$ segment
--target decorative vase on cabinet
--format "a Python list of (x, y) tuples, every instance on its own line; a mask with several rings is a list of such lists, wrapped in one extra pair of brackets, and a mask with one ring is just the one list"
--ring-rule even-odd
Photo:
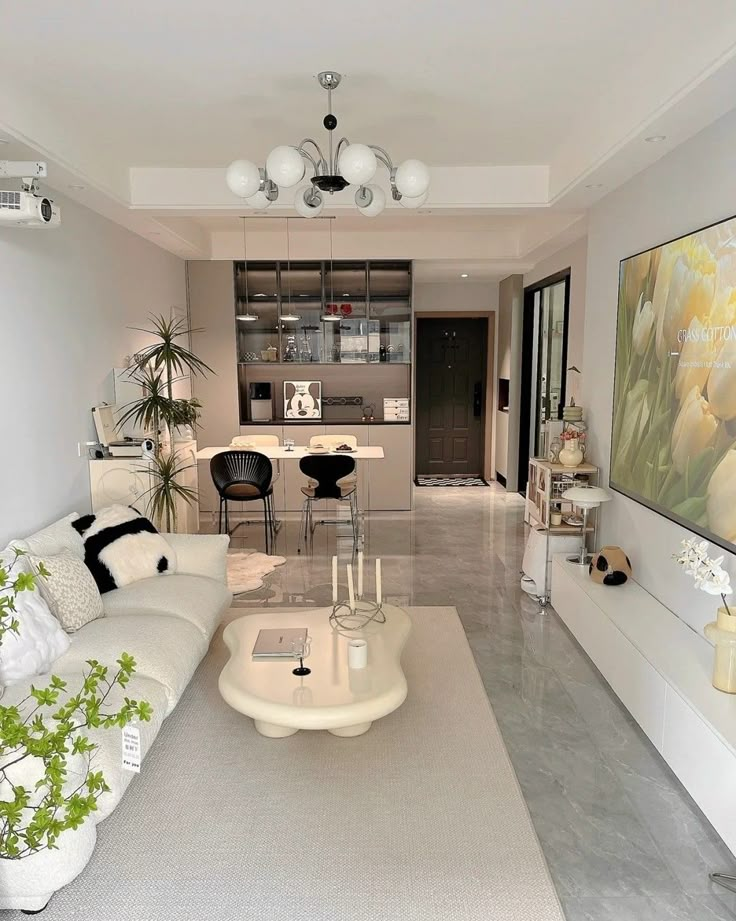
[(736, 693), (736, 616), (729, 614), (725, 607), (719, 607), (717, 615), (717, 621), (705, 625), (705, 636), (714, 643), (714, 665), (712, 683), (715, 688), (727, 693)]
[(574, 438), (570, 438), (565, 441), (564, 446), (559, 453), (559, 461), (563, 466), (572, 468), (578, 466), (582, 463), (584, 455), (580, 448), (578, 439)]

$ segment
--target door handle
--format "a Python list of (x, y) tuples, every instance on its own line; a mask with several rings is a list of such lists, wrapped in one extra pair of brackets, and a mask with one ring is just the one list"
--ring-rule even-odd
[(474, 417), (478, 418), (481, 416), (482, 406), (482, 382), (478, 381), (474, 385), (473, 407), (474, 413)]

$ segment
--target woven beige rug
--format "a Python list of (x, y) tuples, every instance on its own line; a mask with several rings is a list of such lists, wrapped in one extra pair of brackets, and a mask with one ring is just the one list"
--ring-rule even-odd
[(230, 549), (227, 555), (227, 565), (228, 585), (234, 596), (260, 589), (264, 584), (264, 577), (286, 562), (285, 557), (270, 555), (251, 549)]
[[(402, 707), (356, 739), (339, 739), (325, 732), (301, 732), (280, 741), (259, 737), (251, 720), (228, 707), (220, 698), (216, 681), (228, 655), (218, 632), (208, 654), (116, 811), (98, 827), (98, 847), (82, 876), (56, 895), (42, 917), (46, 921), (200, 921), (207, 918), (219, 921), (537, 921), (563, 921), (563, 916), (537, 839), (455, 608), (409, 608), (413, 628), (402, 658), (410, 693)], [(20, 913), (7, 912), (3, 921), (22, 921)]]

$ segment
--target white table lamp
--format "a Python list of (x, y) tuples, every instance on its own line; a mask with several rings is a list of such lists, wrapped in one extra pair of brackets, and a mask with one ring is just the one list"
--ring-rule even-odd
[(582, 510), (583, 516), (581, 535), (581, 548), (579, 556), (569, 557), (568, 561), (577, 563), (581, 565), (588, 565), (592, 558), (587, 554), (586, 541), (588, 514), (590, 509), (599, 507), (603, 502), (610, 501), (612, 497), (605, 489), (595, 486), (580, 485), (571, 487), (564, 492), (561, 497)]

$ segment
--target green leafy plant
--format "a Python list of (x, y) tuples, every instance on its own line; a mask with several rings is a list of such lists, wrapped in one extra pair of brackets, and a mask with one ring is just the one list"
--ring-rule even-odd
[(12, 547), (13, 558), (8, 561), (0, 558), (0, 647), (2, 645), (5, 634), (11, 632), (17, 635), (19, 631), (19, 623), (16, 616), (16, 597), (22, 592), (35, 590), (36, 585), (35, 580), (36, 573), (48, 577), (48, 573), (42, 562), (37, 569), (29, 572), (16, 569), (21, 557), (26, 555), (24, 550)]
[[(87, 730), (123, 727), (134, 719), (149, 721), (154, 711), (147, 702), (124, 697), (122, 706), (110, 707), (110, 697), (116, 687), (125, 688), (135, 671), (135, 660), (122, 652), (114, 674), (96, 660), (89, 660), (78, 691), (68, 694), (67, 683), (55, 675), (44, 689), (31, 686), (29, 694), (16, 705), (0, 706), (0, 859), (18, 860), (47, 849), (55, 848), (60, 835), (67, 831), (79, 829), (97, 808), (99, 798), (110, 790), (101, 771), (94, 770), (94, 756), (98, 746), (90, 740)], [(23, 551), (15, 550), (15, 557), (9, 562), (0, 561), (0, 647), (8, 631), (18, 634), (19, 624), (15, 614), (17, 597), (21, 592), (36, 590), (34, 573), (13, 572)], [(49, 575), (40, 565), (37, 573)]]
[(182, 498), (188, 505), (197, 500), (197, 491), (182, 484), (179, 479), (185, 471), (191, 469), (194, 465), (181, 462), (177, 451), (171, 453), (157, 453), (151, 462), (148, 472), (152, 480), (152, 485), (148, 492), (150, 496), (149, 509), (154, 518), (166, 522), (167, 531), (176, 530), (178, 516), (177, 498)]
[(151, 433), (155, 443), (154, 460), (141, 471), (150, 474), (153, 483), (148, 493), (148, 512), (155, 518), (164, 523), (168, 531), (177, 528), (177, 498), (191, 505), (197, 500), (197, 491), (181, 484), (180, 476), (194, 465), (181, 464), (173, 447), (175, 427), (186, 425), (195, 427), (200, 415), (201, 403), (195, 398), (187, 399), (173, 398), (174, 384), (185, 377), (215, 373), (187, 345), (192, 334), (202, 330), (191, 329), (184, 319), (152, 314), (149, 328), (132, 327), (154, 337), (156, 341), (136, 353), (130, 360), (128, 367), (131, 379), (140, 385), (143, 391), (142, 398), (125, 406), (119, 420), (120, 425), (131, 422)]

